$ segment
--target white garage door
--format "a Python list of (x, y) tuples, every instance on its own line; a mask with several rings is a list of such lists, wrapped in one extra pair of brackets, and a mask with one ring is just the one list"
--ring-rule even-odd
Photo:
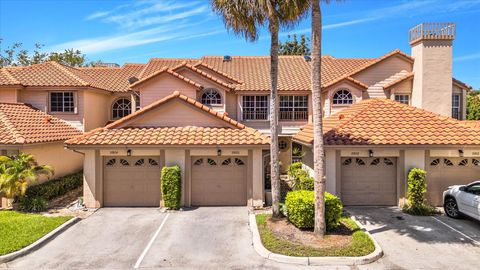
[(124, 156), (120, 157), (104, 157), (104, 206), (159, 206), (161, 197), (160, 185), (161, 165), (159, 157), (152, 156), (138, 157), (129, 157)]
[(361, 158), (352, 157), (342, 158), (341, 173), (341, 199), (344, 205), (396, 205), (396, 179), (397, 172), (396, 167), (397, 161), (395, 157)]
[(469, 183), (480, 179), (480, 158), (458, 158), (446, 157), (444, 158), (430, 158), (429, 165), (427, 171), (427, 200), (432, 204), (438, 206), (443, 205), (442, 199), (443, 193), (449, 186), (454, 185), (468, 184)]
[(247, 183), (247, 157), (211, 157), (192, 157), (192, 171), (191, 181), (192, 183), (191, 192), (192, 205), (247, 205), (247, 199), (246, 189)]

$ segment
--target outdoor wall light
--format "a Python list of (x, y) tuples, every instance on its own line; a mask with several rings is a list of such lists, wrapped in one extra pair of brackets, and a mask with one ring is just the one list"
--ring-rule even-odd
[(130, 150), (129, 148), (127, 151), (127, 156), (131, 156), (132, 152), (131, 148)]
[(223, 150), (219, 149), (217, 151), (217, 156), (221, 156), (222, 155), (222, 151)]
[(373, 157), (373, 150), (370, 149), (369, 152), (369, 157)]
[(460, 150), (458, 150), (460, 158), (461, 157), (465, 156), (464, 155), (464, 152), (461, 148)]

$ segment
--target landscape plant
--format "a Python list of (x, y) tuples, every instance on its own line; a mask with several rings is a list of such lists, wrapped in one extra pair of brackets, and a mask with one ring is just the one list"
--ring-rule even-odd
[(180, 208), (181, 200), (181, 170), (179, 166), (174, 166), (168, 167), (166, 166), (162, 168), (161, 175), (161, 190), (164, 206), (168, 209), (176, 210)]
[(416, 168), (410, 170), (408, 176), (408, 180), (407, 201), (404, 206), (403, 209), (404, 212), (414, 215), (432, 215), (437, 213), (438, 211), (427, 203), (425, 198), (425, 194), (427, 191), (426, 175), (426, 171)]

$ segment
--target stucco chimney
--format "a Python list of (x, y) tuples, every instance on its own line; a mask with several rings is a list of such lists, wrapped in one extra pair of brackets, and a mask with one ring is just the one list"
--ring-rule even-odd
[(409, 40), (412, 50), (412, 55), (415, 59), (413, 70), (414, 74), (412, 97), (412, 105), (418, 107), (447, 116), (451, 116), (452, 112), (452, 44), (455, 37), (455, 23), (422, 23), (409, 30)]

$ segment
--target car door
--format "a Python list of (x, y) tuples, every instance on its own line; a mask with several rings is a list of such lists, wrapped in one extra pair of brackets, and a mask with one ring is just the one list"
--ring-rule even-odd
[(460, 192), (458, 196), (459, 210), (463, 213), (475, 218), (480, 219), (480, 183), (476, 183), (471, 185), (467, 186)]
[(480, 220), (480, 183), (476, 183), (468, 187), (468, 188), (467, 192), (473, 195), (472, 208), (472, 212), (473, 216), (479, 220)]

